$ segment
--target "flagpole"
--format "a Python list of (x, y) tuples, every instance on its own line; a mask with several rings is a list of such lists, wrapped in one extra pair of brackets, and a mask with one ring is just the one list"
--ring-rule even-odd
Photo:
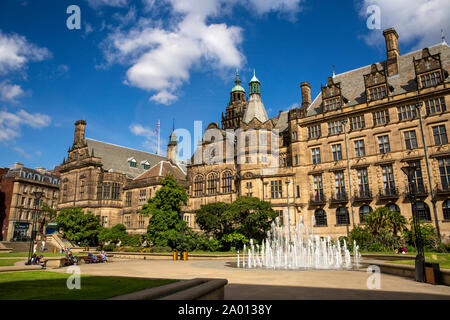
[(158, 134), (158, 144), (157, 155), (160, 155), (160, 120), (158, 120), (158, 124), (157, 128)]

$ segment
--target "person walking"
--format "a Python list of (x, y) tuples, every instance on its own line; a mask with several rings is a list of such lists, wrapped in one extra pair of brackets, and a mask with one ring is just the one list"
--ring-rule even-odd
[(46, 239), (46, 238), (44, 237), (41, 243), (41, 250), (43, 253), (45, 249)]

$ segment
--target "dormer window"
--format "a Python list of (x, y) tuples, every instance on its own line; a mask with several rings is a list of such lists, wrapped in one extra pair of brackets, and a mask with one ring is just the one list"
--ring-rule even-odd
[(378, 100), (382, 99), (386, 97), (386, 89), (385, 85), (384, 85), (368, 89), (369, 93), (369, 100), (372, 101)]
[(414, 57), (413, 61), (418, 82), (420, 89), (432, 87), (441, 84), (443, 81), (443, 71), (440, 56), (440, 54), (431, 55), (428, 48), (424, 48), (422, 51), (422, 58), (416, 60)]
[(129, 166), (133, 168), (137, 168), (137, 163), (136, 159), (132, 158), (129, 158), (128, 160)]
[(441, 77), (441, 73), (440, 71), (436, 71), (427, 74), (421, 75), (420, 78), (422, 88), (426, 88), (434, 86), (439, 84), (442, 82)]
[[(377, 64), (372, 64), (370, 73), (365, 75), (364, 76), (364, 81), (366, 90), (367, 102), (375, 101), (383, 99), (387, 97), (387, 79), (386, 75), (385, 70), (378, 70)], [(390, 88), (393, 90), (393, 87)]]
[(150, 168), (150, 163), (146, 160), (144, 161), (142, 161), (141, 164), (144, 170), (149, 170)]
[(325, 109), (325, 111), (333, 111), (341, 108), (341, 101), (340, 97), (336, 97), (338, 98), (334, 98), (324, 101)]
[(322, 95), (323, 107), (325, 112), (337, 110), (341, 108), (342, 106), (342, 101), (343, 99), (341, 94), (341, 90), (340, 83), (334, 83), (334, 78), (330, 77), (329, 76), (327, 86), (323, 87), (324, 86), (321, 87)]

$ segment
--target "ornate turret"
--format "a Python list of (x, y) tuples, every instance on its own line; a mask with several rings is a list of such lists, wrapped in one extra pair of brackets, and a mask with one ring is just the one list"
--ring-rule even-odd
[(172, 134), (171, 134), (169, 139), (169, 143), (167, 147), (167, 160), (173, 163), (177, 162), (177, 137), (175, 133), (175, 130), (173, 130)]
[(253, 71), (253, 76), (249, 83), (250, 91), (250, 95), (255, 94), (261, 94), (260, 87), (261, 83), (260, 82), (256, 77), (255, 72), (255, 68)]
[(236, 71), (236, 76), (235, 85), (232, 89), (230, 95), (230, 103), (237, 101), (245, 101), (245, 90), (241, 85), (241, 81), (239, 77), (239, 73), (237, 69)]

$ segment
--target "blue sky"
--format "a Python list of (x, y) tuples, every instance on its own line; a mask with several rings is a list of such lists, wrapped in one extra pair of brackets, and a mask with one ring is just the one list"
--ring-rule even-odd
[[(400, 52), (404, 53), (441, 42), (441, 29), (449, 30), (450, 1), (444, 0), (397, 0), (331, 1), (294, 0), (74, 0), (1, 0), (0, 6), (0, 167), (10, 167), (15, 162), (23, 162), (26, 166), (51, 168), (61, 163), (73, 141), (74, 121), (81, 119), (87, 120), (86, 137), (152, 152), (156, 151), (156, 124), (161, 120), (161, 136), (163, 153), (175, 119), (176, 128), (185, 128), (193, 133), (194, 121), (202, 121), (204, 129), (210, 122), (219, 122), (228, 102), (230, 90), (233, 86), (235, 68), (239, 68), (245, 89), (254, 69), (261, 83), (262, 97), (270, 118), (300, 103), (300, 82), (311, 82), (313, 99), (319, 92), (321, 84), (325, 84), (335, 64), (336, 74), (383, 60), (386, 53), (381, 29), (395, 26), (400, 37)], [(81, 11), (81, 30), (68, 30), (66, 8), (71, 5), (78, 5)], [(376, 4), (381, 16), (380, 30), (368, 29), (366, 9)]]

